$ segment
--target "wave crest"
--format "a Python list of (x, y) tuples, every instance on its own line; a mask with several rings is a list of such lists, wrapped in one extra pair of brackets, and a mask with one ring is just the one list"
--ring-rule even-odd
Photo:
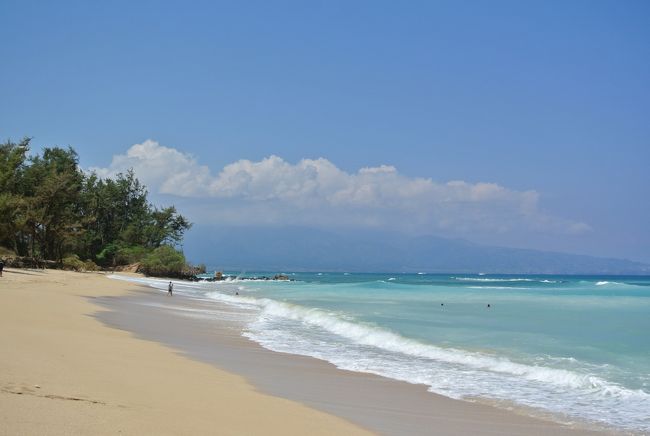
[(527, 282), (550, 283), (561, 283), (561, 281), (558, 281), (546, 279), (541, 280), (528, 278), (501, 278), (465, 277), (453, 277), (454, 280), (462, 281), (481, 282)]

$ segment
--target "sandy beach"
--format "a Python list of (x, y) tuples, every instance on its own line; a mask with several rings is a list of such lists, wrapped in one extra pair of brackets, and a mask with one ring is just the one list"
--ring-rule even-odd
[(0, 282), (0, 345), (4, 351), (0, 358), (0, 434), (372, 434), (604, 434), (559, 424), (487, 405), (453, 400), (426, 392), (426, 388), (371, 375), (343, 371), (316, 359), (270, 352), (243, 338), (233, 328), (180, 314), (191, 310), (196, 302), (166, 297), (163, 293), (118, 280), (110, 280), (100, 274), (8, 269)]
[(137, 435), (154, 434), (186, 435), (193, 434), (367, 434), (364, 430), (336, 417), (309, 408), (298, 403), (259, 393), (241, 377), (226, 372), (207, 364), (190, 360), (161, 345), (137, 339), (127, 332), (106, 327), (90, 315), (99, 309), (88, 301), (87, 297), (124, 295), (134, 285), (106, 279), (102, 274), (7, 269), (0, 281), (0, 385), (0, 435), (125, 434)]

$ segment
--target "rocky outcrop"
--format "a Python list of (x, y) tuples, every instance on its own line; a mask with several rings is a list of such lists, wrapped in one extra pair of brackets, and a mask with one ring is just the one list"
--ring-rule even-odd
[(273, 280), (289, 280), (289, 277), (287, 275), (281, 274), (276, 274), (273, 278)]
[(48, 260), (37, 259), (28, 257), (15, 256), (17, 257), (8, 257), (4, 259), (5, 264), (7, 267), (22, 268), (40, 268), (59, 269), (63, 266), (59, 263), (54, 261)]
[(115, 267), (114, 271), (119, 272), (124, 272), (135, 273), (139, 272), (141, 264), (139, 263), (135, 263), (128, 265), (124, 265)]

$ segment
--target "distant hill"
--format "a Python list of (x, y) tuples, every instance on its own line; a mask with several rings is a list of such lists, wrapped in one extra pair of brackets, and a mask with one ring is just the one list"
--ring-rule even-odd
[(650, 274), (650, 265), (627, 260), (481, 245), (458, 239), (450, 239), (432, 236), (410, 237), (392, 233), (372, 232), (356, 233), (338, 233), (299, 227), (264, 228), (240, 227), (215, 227), (197, 226), (186, 234), (184, 247), (186, 255), (193, 261), (205, 263), (210, 268), (230, 270), (263, 271), (338, 271), (361, 272), (442, 272), (537, 274)]

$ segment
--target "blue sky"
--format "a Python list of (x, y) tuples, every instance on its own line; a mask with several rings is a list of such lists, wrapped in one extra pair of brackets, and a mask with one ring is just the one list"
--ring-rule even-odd
[[(1, 4), (0, 135), (5, 139), (32, 136), (34, 146), (70, 145), (79, 151), (84, 168), (93, 167), (108, 175), (132, 165), (159, 201), (179, 204), (194, 222), (348, 227), (375, 226), (389, 230), (461, 237), (480, 242), (650, 261), (650, 3), (645, 1), (335, 2), (37, 2), (4, 0)], [(166, 186), (162, 175), (178, 172), (203, 176)], [(168, 168), (151, 156), (174, 161)], [(226, 203), (230, 213), (213, 211)], [(205, 190), (189, 186), (193, 183), (205, 184)], [(286, 196), (286, 186), (298, 194)]]

